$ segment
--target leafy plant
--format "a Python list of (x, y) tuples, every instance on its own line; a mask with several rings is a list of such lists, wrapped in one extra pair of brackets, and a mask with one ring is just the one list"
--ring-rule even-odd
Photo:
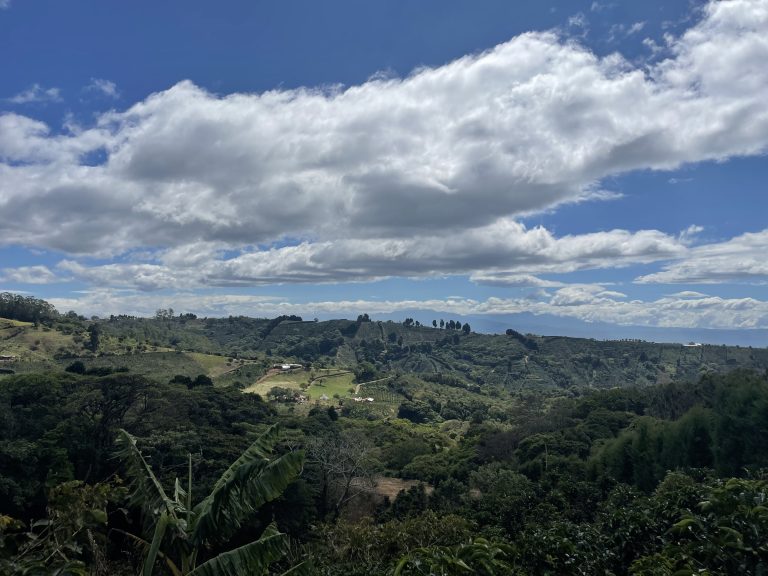
[[(133, 534), (124, 533), (146, 551), (141, 576), (151, 576), (158, 560), (175, 576), (223, 576), (243, 574), (267, 574), (268, 566), (284, 556), (287, 544), (285, 535), (279, 532), (274, 524), (270, 524), (256, 540), (208, 559), (198, 565), (199, 557), (207, 550), (224, 543), (264, 504), (278, 498), (301, 471), (304, 455), (296, 450), (275, 458), (272, 453), (279, 438), (278, 426), (271, 426), (223, 473), (209, 494), (193, 507), (192, 500), (191, 455), (186, 489), (177, 478), (172, 498), (167, 494), (137, 446), (136, 439), (124, 430), (119, 431), (120, 457), (124, 462), (133, 488), (132, 501), (144, 509), (152, 535), (150, 541)], [(308, 573), (309, 564), (305, 561), (285, 574)]]
[(489, 542), (482, 538), (476, 538), (472, 542), (451, 547), (434, 547), (418, 549), (401, 559), (394, 571), (393, 576), (456, 576), (468, 574), (483, 576), (493, 576), (511, 573), (512, 567), (507, 560), (511, 553), (511, 549), (508, 545)]

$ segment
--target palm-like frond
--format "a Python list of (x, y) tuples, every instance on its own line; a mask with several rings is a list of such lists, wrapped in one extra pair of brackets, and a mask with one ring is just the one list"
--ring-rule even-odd
[(291, 452), (275, 459), (270, 460), (270, 455), (278, 437), (277, 426), (272, 426), (259, 438), (225, 471), (215, 485), (211, 493), (194, 508), (195, 525), (192, 535), (192, 541), (197, 545), (210, 541), (215, 537), (219, 539), (225, 538), (240, 527), (245, 519), (262, 505), (279, 497), (285, 489), (297, 476), (301, 470), (304, 456), (302, 452)]
[(143, 569), (141, 573), (142, 576), (151, 576), (155, 562), (157, 558), (162, 541), (169, 523), (169, 517), (167, 513), (163, 512), (158, 519), (152, 541), (149, 547), (148, 553), (144, 563)]
[(118, 432), (117, 442), (120, 448), (116, 455), (125, 463), (127, 476), (133, 491), (131, 496), (132, 504), (141, 506), (152, 518), (165, 511), (172, 517), (176, 517), (174, 501), (169, 498), (136, 444), (136, 438), (121, 428)]
[[(127, 538), (140, 549), (149, 551), (151, 543), (142, 538), (131, 533), (118, 528), (113, 528), (112, 531), (121, 534)], [(157, 557), (163, 560), (173, 576), (181, 576), (182, 573), (173, 561), (161, 551), (157, 551)]]
[(310, 560), (306, 560), (284, 572), (279, 576), (311, 576), (314, 574), (313, 565)]
[(285, 551), (286, 538), (284, 534), (280, 533), (274, 525), (270, 525), (259, 540), (235, 549), (221, 554), (202, 564), (192, 571), (188, 576), (238, 576), (246, 574), (259, 575), (266, 574), (269, 564), (281, 558)]

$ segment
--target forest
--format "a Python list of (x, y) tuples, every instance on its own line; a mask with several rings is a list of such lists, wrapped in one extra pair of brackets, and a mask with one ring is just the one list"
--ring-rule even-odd
[(144, 574), (492, 575), (601, 574), (623, 575), (764, 574), (768, 569), (768, 371), (765, 349), (583, 340), (518, 334), (480, 335), (463, 322), (431, 326), (370, 320), (304, 321), (297, 317), (204, 319), (163, 310), (153, 318), (86, 319), (74, 313), (59, 314), (43, 301), (4, 299), (0, 338), (0, 459), (0, 574)]

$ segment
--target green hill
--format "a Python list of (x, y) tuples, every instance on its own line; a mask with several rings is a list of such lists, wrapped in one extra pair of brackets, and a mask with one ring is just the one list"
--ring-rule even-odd
[(222, 385), (250, 386), (274, 363), (287, 362), (352, 369), (366, 361), (382, 374), (446, 375), (466, 388), (491, 387), (510, 391), (606, 388), (696, 380), (703, 374), (743, 368), (759, 371), (768, 370), (768, 349), (732, 346), (663, 344), (640, 341), (600, 341), (592, 339), (520, 334), (511, 329), (500, 335), (478, 334), (458, 329), (427, 327), (408, 322), (353, 320), (305, 321), (293, 315), (264, 320), (246, 317), (198, 318), (191, 314), (159, 314), (155, 319), (123, 316), (88, 320), (73, 314), (49, 316), (43, 324), (9, 319), (0, 320), (0, 356), (7, 356), (1, 368), (26, 373), (44, 368), (63, 368), (78, 358), (91, 367), (125, 367), (137, 373), (159, 376), (206, 374)]

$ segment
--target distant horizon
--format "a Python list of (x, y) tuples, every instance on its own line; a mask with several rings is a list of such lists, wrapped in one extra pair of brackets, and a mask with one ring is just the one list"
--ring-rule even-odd
[[(536, 316), (529, 313), (484, 316), (441, 313), (429, 310), (405, 310), (402, 315), (370, 314), (370, 320), (374, 322), (390, 322), (401, 323), (407, 318), (418, 320), (423, 327), (434, 328), (431, 320), (460, 320), (470, 324), (472, 332), (488, 335), (503, 335), (508, 328), (520, 333), (543, 337), (564, 337), (612, 341), (630, 341), (634, 340), (662, 344), (684, 344), (694, 343), (717, 346), (768, 347), (768, 329), (744, 329), (738, 330), (666, 328), (598, 323), (591, 323), (548, 315)], [(317, 316), (295, 313), (304, 322), (341, 320), (355, 321), (357, 316), (324, 314)], [(190, 313), (199, 318), (223, 319), (229, 317), (199, 314), (190, 310), (171, 308), (175, 318)], [(126, 314), (126, 316), (152, 320), (156, 314)], [(258, 316), (237, 315), (257, 319), (274, 319), (282, 314)], [(121, 314), (98, 316), (98, 320), (109, 320), (110, 316), (120, 317)], [(58, 310), (61, 315), (69, 311)]]

